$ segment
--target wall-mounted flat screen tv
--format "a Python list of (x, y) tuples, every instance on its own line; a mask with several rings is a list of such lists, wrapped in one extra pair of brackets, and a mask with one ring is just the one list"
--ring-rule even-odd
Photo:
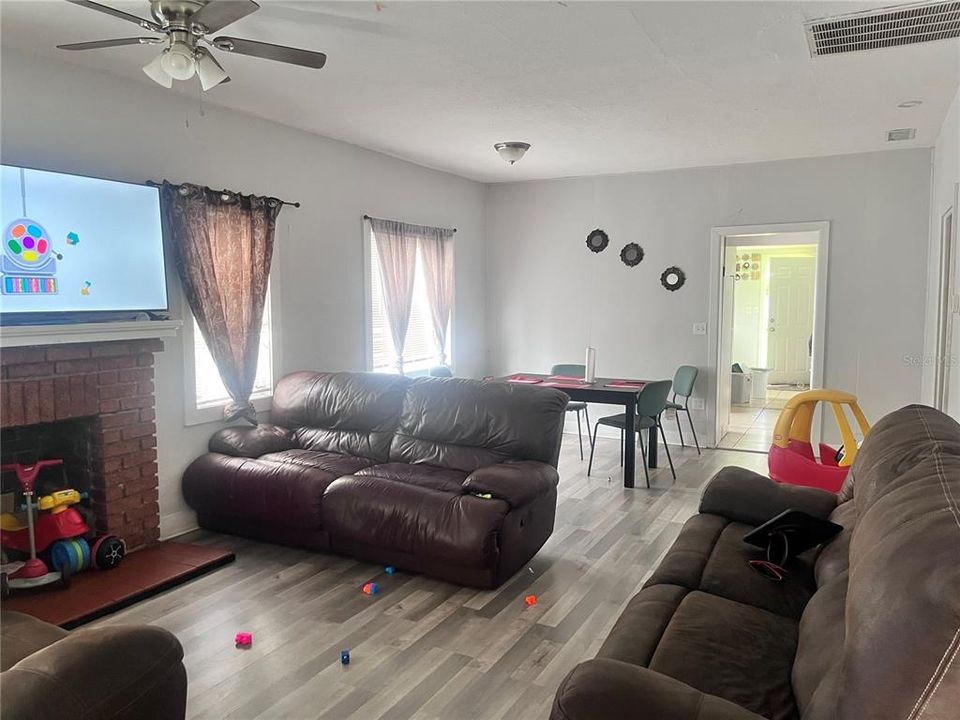
[(82, 320), (145, 311), (159, 311), (167, 309), (167, 292), (158, 188), (148, 186), (4, 165), (0, 167), (0, 227), (3, 233), (0, 251), (0, 311), (4, 321)]

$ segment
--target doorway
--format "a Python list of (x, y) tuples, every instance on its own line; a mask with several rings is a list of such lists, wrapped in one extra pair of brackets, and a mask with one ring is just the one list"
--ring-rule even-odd
[[(828, 223), (801, 224), (720, 228), (714, 229), (714, 269), (711, 293), (711, 316), (716, 332), (711, 333), (711, 357), (716, 359), (714, 369), (715, 400), (714, 447), (755, 452), (767, 452), (771, 443), (774, 425), (785, 403), (797, 393), (822, 385)], [(819, 435), (818, 420), (813, 429)]]

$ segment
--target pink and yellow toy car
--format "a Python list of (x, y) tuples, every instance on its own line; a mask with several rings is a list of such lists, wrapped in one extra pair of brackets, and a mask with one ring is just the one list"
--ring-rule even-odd
[[(856, 420), (863, 437), (869, 432), (870, 426), (858, 404), (856, 396), (842, 391), (819, 389), (799, 393), (789, 400), (780, 414), (775, 427), (773, 441), (768, 454), (769, 477), (779, 482), (818, 488), (838, 493), (858, 451), (857, 441), (844, 412), (844, 407), (848, 408)], [(819, 443), (819, 461), (814, 454), (811, 438), (811, 431), (816, 405), (821, 402), (828, 403), (831, 407), (843, 441), (842, 447), (838, 450), (824, 443)]]

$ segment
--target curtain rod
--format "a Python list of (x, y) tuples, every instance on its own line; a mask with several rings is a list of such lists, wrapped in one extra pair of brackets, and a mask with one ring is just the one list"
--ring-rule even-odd
[[(366, 214), (365, 214), (361, 217), (365, 220), (369, 220), (378, 219)], [(452, 232), (454, 233), (458, 232), (457, 228), (452, 228)], [(423, 227), (429, 227), (431, 226), (421, 225)], [(447, 229), (445, 228), (440, 228), (443, 229)]]
[[(298, 202), (291, 202), (276, 198), (283, 205), (292, 206), (296, 208), (300, 208), (302, 203)], [(161, 187), (163, 183), (159, 183), (154, 181), (149, 180), (145, 182), (146, 185), (154, 187)], [(235, 193), (224, 188), (221, 192), (225, 193), (238, 194), (242, 193)], [(187, 184), (193, 184), (192, 182)]]

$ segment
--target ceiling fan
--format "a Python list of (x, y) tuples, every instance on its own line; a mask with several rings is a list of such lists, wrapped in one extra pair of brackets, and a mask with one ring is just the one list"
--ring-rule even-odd
[(89, 0), (66, 0), (72, 3), (131, 22), (148, 31), (161, 33), (164, 37), (136, 37), (58, 45), (59, 49), (75, 51), (107, 48), (128, 45), (167, 45), (159, 55), (143, 67), (143, 71), (158, 84), (170, 89), (174, 80), (188, 80), (197, 74), (204, 92), (230, 80), (228, 74), (205, 45), (223, 51), (318, 69), (324, 66), (327, 56), (323, 53), (227, 36), (218, 36), (211, 40), (206, 37), (260, 9), (259, 5), (251, 0), (149, 0), (153, 21)]

